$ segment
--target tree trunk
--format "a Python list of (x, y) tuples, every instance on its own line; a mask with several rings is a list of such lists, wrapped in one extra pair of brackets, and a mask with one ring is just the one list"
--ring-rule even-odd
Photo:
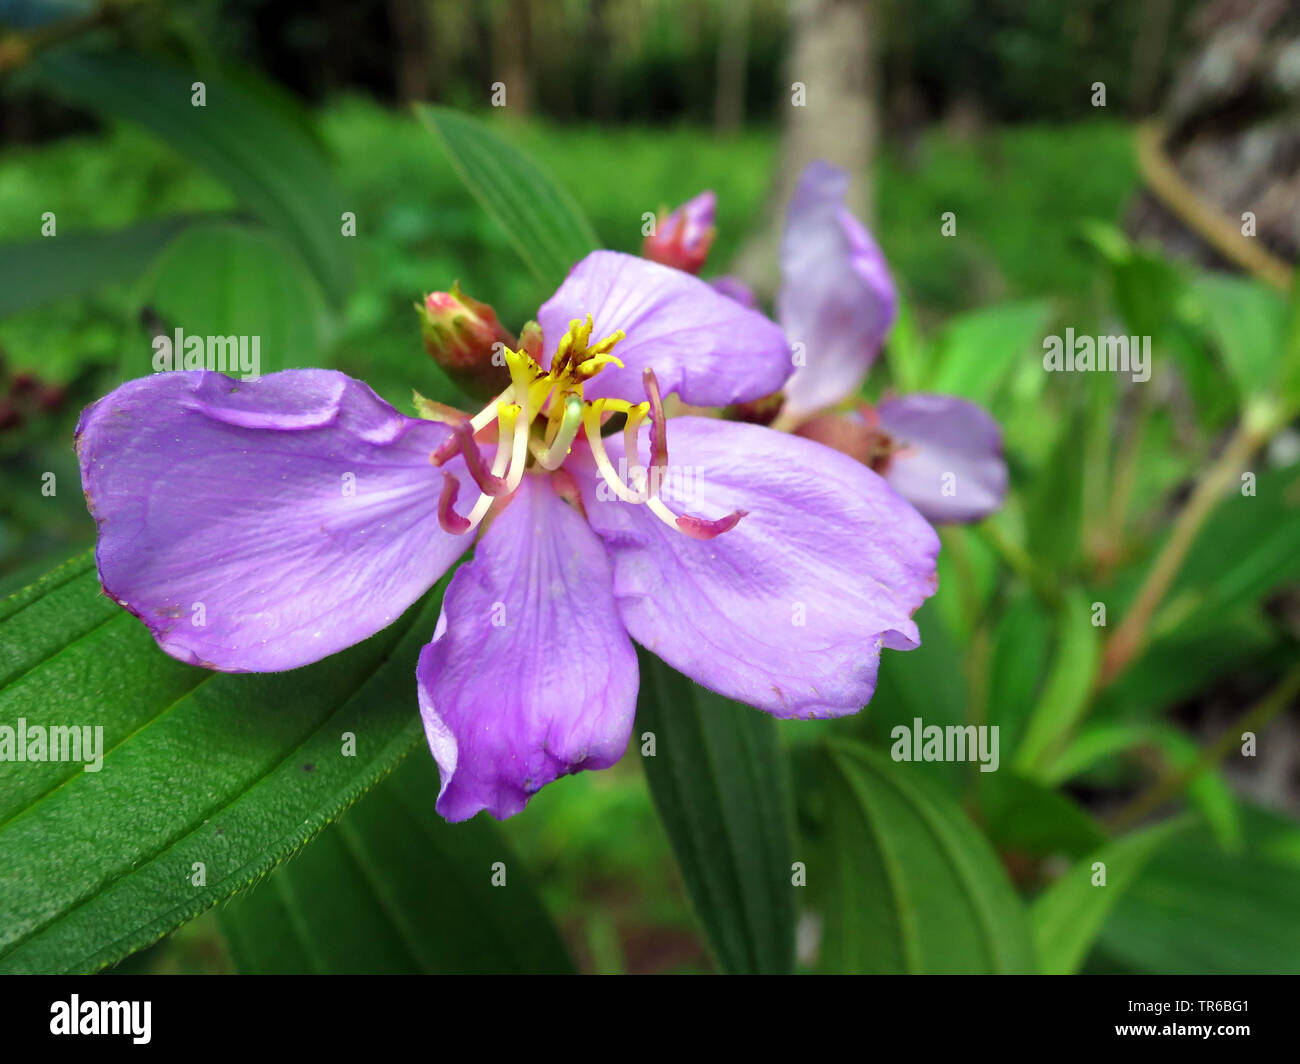
[(732, 268), (762, 296), (772, 296), (779, 278), (777, 255), (784, 212), (799, 177), (808, 163), (821, 158), (848, 171), (853, 177), (848, 206), (865, 221), (869, 221), (870, 185), (868, 169), (873, 155), (877, 130), (875, 67), (871, 30), (872, 4), (867, 0), (790, 0), (791, 42), (775, 181), (761, 228), (745, 242)]

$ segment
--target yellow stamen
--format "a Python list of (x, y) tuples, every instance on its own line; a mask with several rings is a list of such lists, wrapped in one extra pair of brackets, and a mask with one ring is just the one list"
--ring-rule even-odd
[[(581, 431), (585, 431), (591, 454), (602, 477), (620, 501), (645, 505), (664, 523), (695, 538), (708, 539), (729, 530), (744, 513), (739, 511), (716, 521), (673, 513), (659, 497), (664, 456), (655, 459), (657, 445), (662, 452), (662, 439), (651, 447), (652, 469), (641, 464), (638, 433), (647, 417), (662, 417), (653, 376), (647, 370), (649, 402), (634, 403), (627, 400), (604, 397), (587, 401), (583, 385), (609, 365), (625, 368), (624, 363), (609, 352), (625, 337), (620, 330), (592, 345), (593, 318), (589, 314), (585, 320), (574, 319), (558, 344), (548, 370), (525, 350), (505, 349), (504, 354), (512, 384), (470, 421), (475, 433), (497, 421), (497, 442), (491, 465), (491, 476), (505, 481), (504, 497), (518, 489), (531, 458), (541, 470), (560, 470)], [(626, 415), (623, 435), (629, 481), (625, 481), (615, 468), (604, 445), (602, 430), (605, 415), (619, 413)], [(467, 532), (478, 526), (490, 510), (495, 499), (482, 492), (464, 521), (457, 516), (442, 523), (448, 531)], [(531, 423), (540, 416), (545, 423), (536, 438)], [(449, 449), (435, 464), (442, 464), (454, 451)], [(540, 355), (540, 342), (532, 347)]]

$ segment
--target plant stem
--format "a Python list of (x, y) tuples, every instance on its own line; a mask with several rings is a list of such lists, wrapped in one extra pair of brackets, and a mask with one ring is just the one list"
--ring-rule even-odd
[(1098, 684), (1103, 687), (1112, 682), (1144, 648), (1151, 619), (1169, 589), (1201, 527), (1231, 481), (1237, 477), (1243, 465), (1268, 438), (1270, 434), (1245, 416), (1225, 449), (1201, 478), (1184, 508), (1176, 520), (1169, 538), (1157, 557), (1126, 616), (1106, 646)]

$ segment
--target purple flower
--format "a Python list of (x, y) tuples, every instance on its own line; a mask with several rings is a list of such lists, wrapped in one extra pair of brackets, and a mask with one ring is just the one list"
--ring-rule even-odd
[(666, 215), (662, 215), (657, 219), (654, 232), (644, 238), (643, 255), (650, 260), (694, 274), (703, 267), (716, 234), (714, 225), (716, 194), (706, 190)]
[[(885, 479), (933, 522), (977, 522), (1000, 507), (1008, 485), (1000, 430), (995, 420), (975, 403), (956, 397), (916, 394), (883, 401), (867, 419), (855, 414), (823, 413), (858, 393), (897, 315), (897, 294), (882, 252), (866, 229), (844, 206), (849, 175), (824, 162), (814, 162), (804, 171), (788, 210), (780, 253), (783, 282), (777, 298), (779, 320), (793, 346), (806, 357), (786, 384), (783, 420), (799, 426), (796, 431), (835, 446), (831, 439), (855, 435)], [(857, 418), (858, 428), (827, 426), (826, 418)], [(871, 431), (871, 439), (860, 441), (863, 428)]]
[(443, 777), (436, 808), (450, 821), (486, 810), (500, 819), (520, 811), (533, 793), (562, 774), (614, 764), (628, 743), (638, 687), (634, 640), (699, 683), (782, 717), (830, 717), (856, 712), (873, 694), (880, 650), (920, 644), (912, 614), (934, 589), (938, 539), (922, 518), (867, 467), (804, 438), (708, 417), (666, 417), (661, 390), (695, 407), (742, 403), (778, 390), (791, 368), (785, 340), (777, 326), (687, 274), (625, 255), (597, 251), (578, 264), (540, 313), (542, 344), (505, 353), (512, 383), (477, 416), (441, 422), (403, 416), (359, 382), (331, 370), (290, 370), (242, 383), (212, 372), (170, 372), (126, 383), (84, 411), (77, 433), (83, 483), (99, 532), (97, 562), (105, 591), (144, 621), (163, 650), (184, 661), (226, 671), (294, 669), (355, 643), (392, 622), (472, 545), (475, 553), (452, 577), (433, 639), (421, 654), (416, 676), (425, 731)]
[(783, 282), (777, 298), (778, 320), (803, 360), (786, 385), (786, 410), (794, 416), (807, 416), (830, 407), (858, 391), (877, 356), (897, 313), (897, 294), (883, 255), (871, 236), (843, 204), (849, 183), (848, 174), (822, 162), (814, 162), (804, 171), (788, 207), (779, 257)]
[[(886, 400), (875, 410), (836, 410), (859, 392), (897, 316), (897, 293), (884, 256), (874, 239), (845, 206), (849, 175), (820, 160), (805, 168), (789, 206), (779, 255), (783, 281), (777, 299), (777, 316), (792, 346), (797, 367), (785, 385), (779, 425), (865, 461), (929, 519), (938, 523), (979, 521), (1000, 507), (1006, 491), (1007, 475), (998, 423), (977, 404), (957, 397), (919, 394)], [(756, 309), (759, 301), (743, 282), (725, 275), (710, 282), (716, 289), (745, 306)]]

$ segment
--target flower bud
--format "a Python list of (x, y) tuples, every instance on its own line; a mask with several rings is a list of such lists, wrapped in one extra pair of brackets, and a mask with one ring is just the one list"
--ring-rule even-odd
[(654, 232), (644, 238), (643, 256), (653, 261), (691, 273), (698, 273), (705, 263), (716, 234), (714, 222), (717, 195), (707, 190), (666, 215), (662, 214), (657, 220)]
[(498, 393), (510, 382), (502, 346), (514, 347), (516, 342), (511, 334), (501, 325), (493, 308), (466, 295), (455, 282), (450, 292), (435, 292), (426, 296), (423, 304), (417, 304), (425, 349), (459, 386), (480, 397)]

